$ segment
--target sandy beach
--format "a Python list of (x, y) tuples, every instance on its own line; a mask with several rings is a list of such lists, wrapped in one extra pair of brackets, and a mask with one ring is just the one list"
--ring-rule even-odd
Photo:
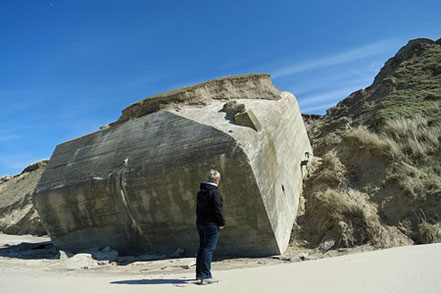
[[(191, 264), (192, 259), (164, 260), (149, 262), (137, 262), (129, 267), (110, 265), (86, 269), (66, 269), (60, 260), (27, 259), (0, 257), (0, 282), (2, 293), (105, 293), (204, 293), (208, 291), (212, 293), (423, 293), (428, 294), (441, 292), (441, 243), (426, 245), (408, 246), (316, 260), (293, 263), (263, 265), (251, 267), (226, 269), (218, 263), (212, 264), (215, 277), (222, 281), (218, 284), (201, 286), (194, 283), (194, 267), (186, 267), (181, 264)], [(142, 274), (142, 268), (148, 266), (158, 267), (157, 273)], [(165, 263), (174, 263), (174, 269), (159, 273)], [(12, 236), (2, 235), (4, 244), (8, 237), (9, 245), (15, 244)], [(27, 242), (39, 242), (47, 239), (28, 237)]]

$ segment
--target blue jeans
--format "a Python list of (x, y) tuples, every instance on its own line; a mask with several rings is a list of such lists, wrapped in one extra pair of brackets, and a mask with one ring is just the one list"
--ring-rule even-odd
[(219, 236), (219, 229), (217, 225), (213, 224), (207, 224), (203, 225), (197, 225), (197, 229), (199, 234), (200, 240), (200, 244), (196, 260), (196, 277), (204, 279), (212, 278), (211, 269), (212, 256), (216, 248), (217, 243)]

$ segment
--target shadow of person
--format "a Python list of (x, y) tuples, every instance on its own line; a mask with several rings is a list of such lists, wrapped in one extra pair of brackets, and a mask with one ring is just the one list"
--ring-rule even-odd
[(138, 280), (126, 280), (109, 282), (112, 284), (120, 284), (139, 285), (149, 285), (170, 284), (191, 284), (196, 281), (193, 279), (142, 279)]

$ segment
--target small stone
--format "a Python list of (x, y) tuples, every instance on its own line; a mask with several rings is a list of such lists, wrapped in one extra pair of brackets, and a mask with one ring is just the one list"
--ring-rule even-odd
[(321, 252), (325, 252), (329, 251), (333, 246), (334, 248), (335, 242), (335, 240), (328, 240), (324, 242), (320, 245), (319, 249)]
[(223, 105), (223, 107), (221, 111), (226, 112), (228, 117), (232, 119), (234, 119), (235, 115), (241, 113), (245, 112), (246, 110), (245, 104), (240, 104), (236, 102), (238, 101), (229, 101)]
[[(102, 260), (115, 261), (119, 254), (120, 253), (116, 250), (110, 250), (110, 247), (108, 252), (103, 250), (101, 251), (89, 251), (92, 255), (93, 258), (97, 260)], [(106, 247), (105, 249), (107, 249)]]
[(305, 260), (316, 260), (324, 258), (324, 255), (321, 253), (315, 253), (317, 254), (309, 255), (305, 258), (307, 259)]
[(60, 260), (64, 260), (68, 259), (73, 256), (73, 254), (69, 252), (65, 251), (59, 250), (59, 258)]
[(297, 258), (303, 261), (307, 259), (305, 258), (307, 258), (309, 254), (307, 253), (301, 253), (297, 255)]
[(234, 116), (234, 118), (235, 122), (239, 125), (250, 127), (256, 131), (260, 131), (262, 128), (262, 126), (252, 110), (243, 113), (239, 113)]
[(275, 259), (283, 261), (292, 261), (292, 258), (291, 257), (283, 256), (272, 256), (273, 259)]
[(81, 253), (75, 255), (70, 258), (63, 261), (65, 268), (70, 269), (87, 269), (92, 268), (98, 266), (96, 261), (92, 259), (92, 258), (91, 254)]

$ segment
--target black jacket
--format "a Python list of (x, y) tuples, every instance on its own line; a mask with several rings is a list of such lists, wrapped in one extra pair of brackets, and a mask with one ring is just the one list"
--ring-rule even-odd
[(219, 226), (225, 226), (225, 219), (223, 213), (223, 198), (218, 190), (217, 186), (205, 183), (201, 183), (200, 190), (197, 195), (197, 200), (196, 211), (197, 219), (196, 224), (208, 224), (213, 223)]

